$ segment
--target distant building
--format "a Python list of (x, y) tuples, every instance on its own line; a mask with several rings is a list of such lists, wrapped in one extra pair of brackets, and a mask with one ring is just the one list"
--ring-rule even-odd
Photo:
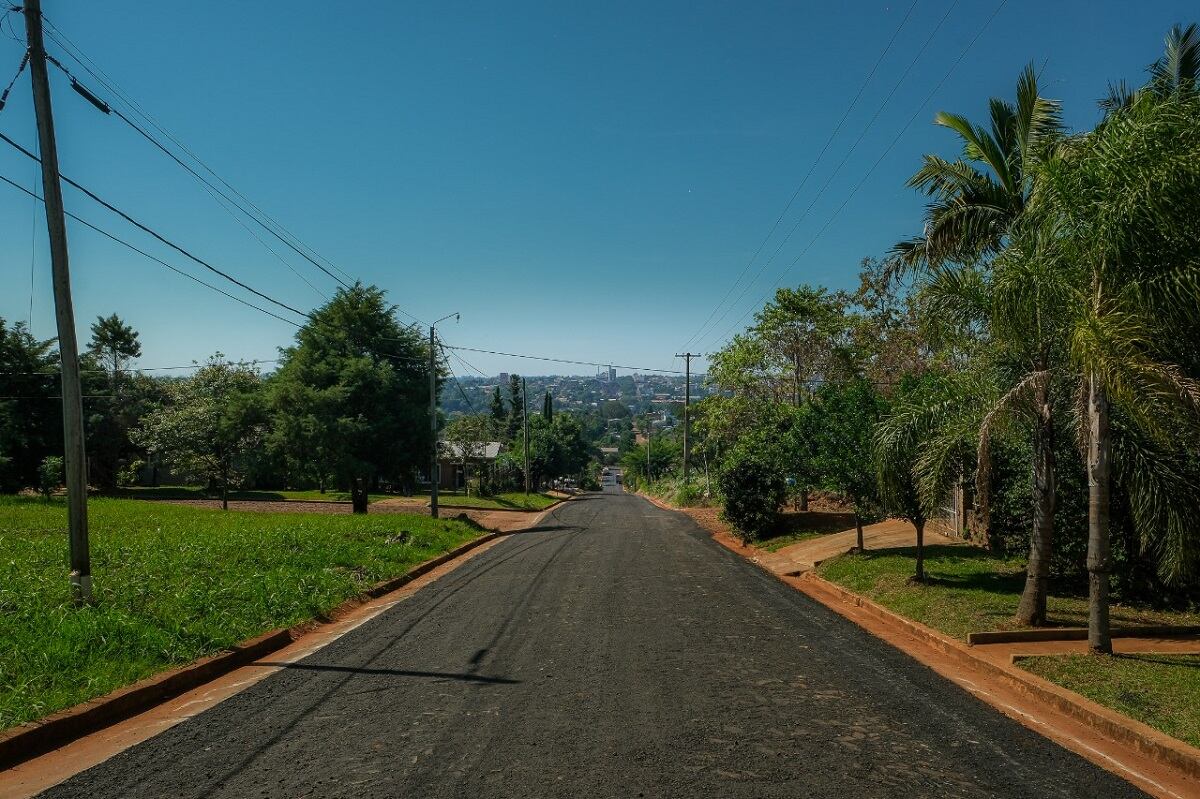
[(617, 380), (617, 376), (616, 369), (610, 365), (608, 369), (608, 379), (610, 382), (614, 382)]
[[(455, 443), (439, 440), (439, 479), (438, 484), (440, 489), (458, 490), (464, 487), (467, 477), (463, 469), (462, 448)], [(481, 442), (481, 445), (474, 456), (467, 458), (467, 467), (476, 475), (481, 469), (487, 470), (493, 467), (502, 447), (501, 442)]]

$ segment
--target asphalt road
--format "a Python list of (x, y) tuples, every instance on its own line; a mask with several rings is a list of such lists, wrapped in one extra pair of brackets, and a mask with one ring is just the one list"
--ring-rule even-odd
[(512, 536), (371, 622), (204, 713), (69, 780), (44, 795), (55, 797), (572, 797), (906, 797), (1134, 797), (1143, 793), (1004, 717), (930, 671), (719, 546), (689, 521), (613, 487), (560, 506), (537, 531)]

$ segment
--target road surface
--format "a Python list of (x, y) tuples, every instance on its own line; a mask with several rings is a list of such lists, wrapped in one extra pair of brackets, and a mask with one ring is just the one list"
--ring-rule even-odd
[(1142, 797), (1133, 787), (1004, 717), (932, 672), (719, 546), (690, 521), (606, 485), (602, 494), (587, 495), (556, 509), (536, 531), (510, 537), (375, 619), (225, 702), (49, 790), (49, 797), (571, 797), (854, 797), (1081, 797)]

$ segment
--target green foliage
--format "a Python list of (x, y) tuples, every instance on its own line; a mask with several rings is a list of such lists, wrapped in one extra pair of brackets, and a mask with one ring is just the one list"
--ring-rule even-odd
[(723, 517), (732, 525), (743, 542), (749, 542), (764, 536), (775, 524), (778, 512), (786, 497), (786, 486), (783, 476), (774, 465), (750, 448), (738, 448), (726, 461), (718, 478), (719, 489), (724, 501)]
[(475, 529), (460, 522), (400, 514), (373, 515), (223, 512), (136, 500), (94, 499), (89, 502), (95, 605), (80, 609), (72, 606), (66, 572), (66, 503), (0, 496), (0, 642), (0, 729), (26, 722), (95, 697), (163, 670), (216, 652), (271, 629), (291, 626), (327, 613), (344, 600), (478, 535)]
[(521, 380), (518, 374), (510, 374), (508, 390), (509, 398), (509, 410), (507, 420), (506, 439), (511, 441), (522, 435), (525, 412), (524, 399)]
[(61, 402), (52, 398), (59, 394), (58, 359), (51, 340), (39, 340), (30, 335), (23, 321), (10, 324), (0, 317), (0, 491), (14, 492), (24, 487), (39, 485), (38, 468), (45, 456), (63, 452), (61, 413)]
[(49, 499), (57, 488), (63, 484), (64, 474), (64, 458), (60, 456), (46, 456), (38, 468), (39, 484), (39, 490), (45, 498)]
[(492, 425), (492, 434), (498, 437), (502, 436), (506, 433), (507, 417), (507, 413), (502, 395), (500, 385), (494, 387), (490, 408), (490, 413)]
[[(529, 464), (531, 485), (540, 486), (546, 481), (560, 478), (580, 476), (591, 460), (592, 446), (586, 438), (580, 420), (570, 414), (559, 414), (548, 420), (544, 415), (531, 416), (529, 420)], [(515, 457), (519, 463), (524, 463), (524, 441), (519, 441), (513, 448)]]
[(133, 435), (135, 441), (182, 473), (206, 480), (218, 486), (224, 492), (241, 481), (265, 436), (267, 417), (260, 376), (253, 367), (224, 363), (219, 353), (191, 377), (170, 383), (167, 387), (167, 404), (147, 414)]
[(416, 331), (401, 324), (381, 288), (358, 285), (340, 290), (296, 333), (296, 344), (283, 351), (280, 366), (270, 383), (270, 403), (273, 425), (270, 443), (286, 464), (290, 484), (324, 485), (330, 478), (343, 489), (359, 478), (374, 486), (382, 481), (412, 485), (417, 471), (427, 465), (431, 439), (429, 420), (429, 346)]

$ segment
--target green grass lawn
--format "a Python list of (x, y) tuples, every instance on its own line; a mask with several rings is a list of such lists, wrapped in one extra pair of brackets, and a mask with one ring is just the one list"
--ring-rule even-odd
[(485, 497), (445, 491), (439, 491), (439, 505), (460, 506), (484, 509), (493, 509), (542, 510), (559, 501), (561, 498), (543, 493), (508, 492)]
[[(914, 574), (915, 548), (893, 549), (846, 555), (825, 562), (817, 568), (820, 575), (850, 590), (865, 596), (902, 615), (953, 636), (964, 639), (969, 632), (1017, 628), (1014, 618), (1024, 580), (1024, 560), (998, 558), (979, 548), (967, 545), (926, 546), (926, 570), (930, 580), (926, 585), (909, 584), (907, 579)], [(1200, 614), (1159, 611), (1113, 604), (1111, 614), (1114, 626), (1130, 626), (1142, 624), (1200, 625)], [(1050, 623), (1068, 626), (1087, 626), (1087, 602), (1084, 596), (1052, 596), (1047, 600)]]
[(1200, 655), (1119, 654), (1112, 656), (1072, 655), (1064, 656), (1040, 656), (1021, 660), (1018, 665), (1040, 676), (1195, 746), (1200, 746)]
[[(329, 491), (323, 493), (315, 489), (310, 490), (248, 490), (230, 491), (229, 500), (256, 501), (276, 501), (291, 500), (337, 502), (349, 502), (351, 498), (349, 492)], [(219, 493), (208, 493), (203, 487), (185, 486), (159, 486), (157, 487), (133, 487), (121, 490), (120, 494), (124, 497), (142, 499), (220, 499)], [(367, 496), (372, 502), (392, 495), (372, 493)]]
[(274, 628), (290, 626), (322, 614), (375, 583), (393, 577), (480, 534), (477, 529), (461, 522), (404, 514), (355, 515), (224, 511), (121, 499), (97, 499), (89, 502), (95, 606), (74, 609), (69, 603), (65, 502), (0, 496), (0, 729), (29, 721), (111, 691), (172, 666), (183, 664)]

